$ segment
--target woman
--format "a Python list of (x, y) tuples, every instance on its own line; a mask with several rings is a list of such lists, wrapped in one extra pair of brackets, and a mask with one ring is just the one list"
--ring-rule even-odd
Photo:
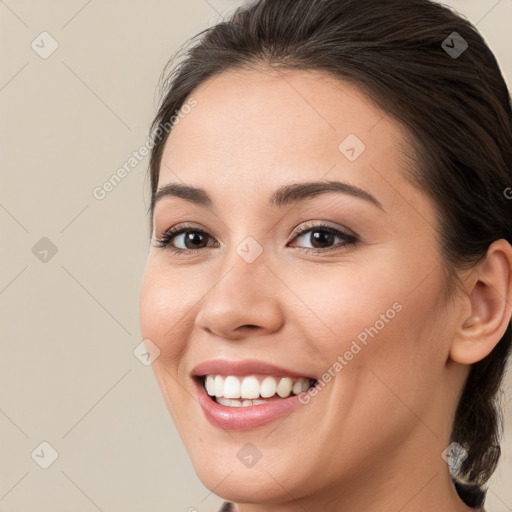
[(238, 9), (232, 18), (209, 29), (168, 74), (165, 93), (153, 125), (154, 145), (151, 156), (151, 244), (139, 299), (142, 336), (160, 351), (152, 366), (168, 408), (202, 483), (225, 500), (223, 510), (255, 511), (482, 511), (486, 484), (498, 463), (501, 422), (496, 400), (511, 347), (512, 275), (512, 119), (509, 93), (495, 59), (474, 26), (447, 8), (426, 0), (257, 0)]

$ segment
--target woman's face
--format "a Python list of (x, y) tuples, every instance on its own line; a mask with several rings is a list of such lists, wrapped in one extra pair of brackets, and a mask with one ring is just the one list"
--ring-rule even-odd
[[(386, 115), (354, 87), (319, 72), (238, 71), (225, 73), (203, 84), (193, 93), (194, 105), (169, 134), (162, 159), (158, 187), (174, 184), (200, 188), (203, 205), (190, 194), (162, 194), (154, 208), (154, 229), (140, 296), (141, 334), (161, 351), (152, 365), (167, 405), (201, 481), (224, 499), (253, 502), (297, 500), (318, 493), (349, 496), (353, 487), (339, 483), (369, 481), (386, 470), (388, 487), (395, 478), (428, 477), (418, 461), (446, 471), (441, 453), (449, 443), (449, 421), (461, 382), (460, 369), (449, 361), (451, 306), (444, 303), (442, 265), (435, 235), (436, 224), (433, 203), (405, 180), (406, 161), (400, 157), (406, 134), (400, 124)], [(317, 379), (317, 392), (282, 398), (278, 395), (262, 404), (234, 407), (213, 403), (197, 375), (239, 376), (233, 388), (216, 384), (226, 395), (240, 382), (245, 391), (252, 389), (250, 375), (271, 387), (270, 373), (286, 395), (287, 377)], [(221, 360), (226, 362), (257, 361), (261, 366), (197, 367), (202, 363)], [(168, 240), (168, 247), (157, 247), (157, 241), (172, 227), (188, 229)], [(295, 188), (299, 184), (314, 184), (324, 189)], [(293, 187), (294, 191), (283, 194), (283, 187)], [(345, 184), (326, 189), (327, 183)], [(266, 364), (279, 367), (273, 373)], [(212, 203), (204, 205), (205, 193)]]

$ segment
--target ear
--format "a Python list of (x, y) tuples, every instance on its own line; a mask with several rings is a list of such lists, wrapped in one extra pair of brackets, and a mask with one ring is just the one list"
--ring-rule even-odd
[(450, 358), (454, 361), (467, 365), (475, 363), (483, 359), (493, 350), (504, 334), (511, 320), (512, 310), (512, 247), (506, 240), (500, 239), (491, 244), (484, 259), (479, 262), (465, 282), (467, 296), (461, 297), (463, 302), (458, 323), (455, 327), (455, 334), (450, 351)]

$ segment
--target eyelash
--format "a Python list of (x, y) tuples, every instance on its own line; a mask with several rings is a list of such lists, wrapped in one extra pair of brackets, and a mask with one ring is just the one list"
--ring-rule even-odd
[[(204, 247), (197, 249), (180, 249), (170, 245), (174, 238), (183, 233), (190, 232), (199, 233), (203, 235), (209, 236), (208, 233), (193, 226), (172, 227), (164, 232), (156, 241), (155, 247), (162, 249), (169, 250), (174, 253), (188, 253), (208, 248)], [(340, 230), (324, 224), (306, 224), (303, 229), (294, 235), (292, 240), (299, 238), (309, 231), (323, 231), (336, 236), (344, 240), (343, 247), (354, 245), (359, 241), (355, 236)], [(325, 249), (315, 249), (298, 247), (299, 250), (316, 253), (323, 253), (341, 249), (339, 244), (333, 247)]]

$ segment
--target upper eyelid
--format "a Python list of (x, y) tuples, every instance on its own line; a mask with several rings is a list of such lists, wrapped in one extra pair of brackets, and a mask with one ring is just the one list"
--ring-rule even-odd
[[(358, 236), (353, 231), (343, 226), (333, 225), (328, 221), (316, 220), (307, 220), (309, 221), (304, 221), (296, 228), (292, 232), (291, 236), (296, 236), (301, 234), (305, 231), (317, 228), (331, 228), (351, 236)], [(172, 231), (173, 236), (177, 236), (187, 230), (201, 232), (210, 236), (212, 236), (210, 232), (206, 229), (197, 225), (192, 224), (188, 224), (185, 222), (181, 227), (179, 222), (177, 225), (167, 229), (164, 229), (161, 235), (162, 236)]]
[(306, 221), (298, 226), (303, 226), (297, 228), (292, 232), (292, 236), (296, 236), (313, 229), (321, 229), (330, 228), (338, 231), (342, 233), (350, 236), (357, 237), (356, 233), (346, 227), (337, 225), (333, 225), (327, 221), (319, 221)]

